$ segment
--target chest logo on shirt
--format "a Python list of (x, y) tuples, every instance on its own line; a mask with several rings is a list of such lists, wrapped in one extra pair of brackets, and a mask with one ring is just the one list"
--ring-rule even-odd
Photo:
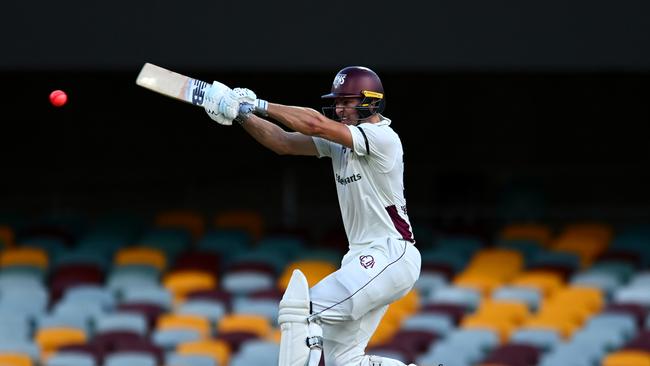
[(371, 268), (374, 266), (375, 262), (374, 258), (370, 255), (363, 255), (359, 257), (361, 266), (365, 268), (366, 269)]
[(348, 177), (341, 177), (340, 175), (336, 174), (336, 179), (338, 183), (345, 186), (346, 185), (357, 181), (362, 179), (362, 178), (361, 174), (357, 173), (352, 175)]

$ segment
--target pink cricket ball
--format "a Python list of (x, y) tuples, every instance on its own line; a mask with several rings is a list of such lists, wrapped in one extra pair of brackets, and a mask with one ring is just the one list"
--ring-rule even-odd
[(56, 90), (52, 92), (51, 91), (49, 98), (52, 105), (56, 107), (60, 107), (66, 104), (68, 98), (65, 92), (61, 90)]

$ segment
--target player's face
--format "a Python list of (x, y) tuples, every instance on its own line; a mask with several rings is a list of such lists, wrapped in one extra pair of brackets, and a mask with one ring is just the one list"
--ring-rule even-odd
[(347, 125), (357, 125), (359, 118), (358, 111), (354, 108), (359, 105), (362, 99), (359, 98), (336, 98), (335, 103), (335, 112), (341, 122)]

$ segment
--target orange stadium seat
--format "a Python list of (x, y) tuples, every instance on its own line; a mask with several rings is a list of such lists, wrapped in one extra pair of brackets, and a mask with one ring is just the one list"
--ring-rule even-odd
[(337, 270), (336, 266), (327, 261), (313, 260), (301, 260), (303, 261), (298, 261), (288, 264), (281, 275), (278, 280), (278, 287), (281, 291), (285, 291), (292, 274), (295, 269), (300, 269), (307, 279), (309, 286), (312, 287), (317, 283), (328, 275)]
[(650, 352), (637, 351), (625, 350), (612, 353), (608, 355), (603, 359), (602, 366), (650, 366)]
[(180, 314), (164, 314), (159, 317), (157, 321), (156, 328), (157, 330), (180, 329), (184, 329), (196, 331), (204, 338), (210, 337), (211, 332), (210, 323), (208, 319), (198, 315)]
[(226, 229), (241, 229), (247, 231), (255, 241), (261, 239), (264, 232), (264, 221), (260, 213), (254, 211), (236, 210), (234, 211), (222, 212), (215, 216), (214, 224), (217, 228)]
[(168, 228), (179, 228), (187, 230), (190, 232), (194, 240), (197, 240), (203, 236), (205, 232), (206, 224), (204, 217), (200, 213), (193, 211), (183, 211), (179, 210), (177, 211), (166, 211), (158, 213), (155, 217), (154, 222), (157, 227)]
[(504, 281), (496, 276), (494, 278), (488, 274), (480, 274), (476, 273), (462, 273), (455, 278), (453, 282), (455, 286), (462, 287), (470, 288), (474, 289), (478, 291), (485, 297), (489, 296), (493, 290), (499, 287), (504, 284)]
[(195, 341), (182, 343), (177, 346), (176, 353), (183, 355), (195, 355), (206, 356), (214, 360), (216, 365), (228, 365), (230, 358), (230, 354), (231, 352), (230, 347), (226, 342), (219, 340), (208, 339), (206, 340)]
[(33, 364), (32, 360), (28, 355), (15, 353), (0, 353), (0, 366), (32, 366)]
[(154, 267), (161, 271), (165, 269), (167, 263), (165, 254), (161, 250), (147, 247), (129, 247), (121, 249), (116, 253), (114, 262), (118, 265), (146, 265)]
[(219, 334), (223, 333), (240, 332), (245, 332), (254, 334), (261, 338), (266, 338), (271, 334), (272, 328), (268, 319), (260, 315), (244, 314), (229, 314), (220, 319), (217, 325), (217, 330)]
[(209, 290), (216, 289), (217, 281), (213, 274), (200, 271), (190, 270), (180, 270), (168, 273), (163, 280), (163, 284), (173, 295), (176, 300), (183, 300), (189, 293), (194, 291)]
[(500, 238), (508, 240), (516, 240), (520, 239), (525, 240), (532, 240), (537, 242), (544, 246), (548, 246), (552, 238), (552, 230), (547, 225), (539, 224), (534, 224), (512, 224), (504, 227), (500, 234)]
[(461, 327), (465, 329), (486, 329), (496, 333), (499, 337), (501, 343), (505, 343), (516, 328), (516, 326), (505, 318), (491, 317), (487, 318), (479, 315), (469, 315), (462, 319)]
[(487, 319), (505, 319), (516, 325), (520, 325), (531, 315), (527, 305), (519, 302), (503, 301), (486, 301), (481, 304), (476, 313), (477, 316)]
[(35, 341), (44, 353), (55, 351), (62, 346), (85, 343), (87, 339), (85, 332), (81, 329), (64, 327), (52, 327), (50, 328), (44, 328), (37, 331), (34, 339)]
[(8, 249), (0, 253), (0, 267), (13, 266), (11, 265), (31, 266), (38, 267), (43, 269), (47, 268), (49, 262), (47, 252), (41, 248), (23, 247), (14, 248)]
[(544, 297), (548, 297), (564, 286), (563, 281), (561, 276), (553, 272), (537, 271), (533, 271), (531, 272), (525, 272), (516, 277), (512, 282), (511, 285), (516, 286), (533, 288), (539, 290)]
[(6, 248), (10, 248), (14, 246), (15, 244), (14, 240), (15, 236), (13, 231), (11, 227), (4, 225), (0, 225), (0, 248), (1, 250), (3, 245), (5, 249)]

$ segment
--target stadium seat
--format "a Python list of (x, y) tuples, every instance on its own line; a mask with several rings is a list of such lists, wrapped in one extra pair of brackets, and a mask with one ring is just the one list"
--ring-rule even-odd
[(249, 233), (251, 238), (256, 241), (260, 239), (264, 232), (264, 220), (260, 213), (255, 211), (239, 210), (233, 210), (231, 211), (227, 211), (217, 214), (214, 219), (214, 224), (216, 228), (225, 229), (242, 229)]
[(275, 366), (278, 364), (279, 354), (279, 344), (274, 342), (259, 340), (252, 340), (243, 343), (238, 353), (233, 355), (230, 361), (230, 366), (247, 366), (251, 365), (262, 366)]
[(545, 329), (517, 329), (511, 336), (509, 342), (515, 344), (526, 344), (534, 346), (543, 351), (548, 351), (552, 349), (562, 342), (560, 335), (556, 331)]
[(217, 325), (217, 330), (218, 334), (234, 332), (246, 332), (254, 334), (260, 338), (264, 338), (271, 334), (271, 324), (265, 317), (258, 315), (228, 314), (221, 319)]
[(211, 358), (206, 356), (192, 355), (182, 355), (175, 353), (170, 353), (166, 359), (165, 366), (220, 366)]
[(193, 270), (178, 270), (169, 273), (164, 277), (163, 282), (164, 287), (170, 291), (175, 300), (184, 300), (187, 294), (193, 291), (208, 290), (214, 289), (217, 285), (217, 281), (212, 273)]
[(15, 339), (0, 339), (0, 355), (12, 354), (27, 355), (34, 363), (38, 363), (40, 359), (41, 353), (40, 347), (35, 343), (31, 341), (27, 341)]
[(159, 317), (157, 321), (156, 328), (158, 330), (167, 330), (171, 329), (182, 330), (192, 330), (198, 332), (202, 338), (209, 337), (211, 334), (211, 328), (209, 320), (204, 317), (196, 315), (180, 314), (164, 314)]
[(176, 311), (177, 314), (194, 315), (203, 317), (209, 320), (212, 326), (216, 325), (218, 321), (226, 315), (227, 311), (226, 305), (223, 303), (215, 301), (198, 299), (191, 299), (180, 304)]
[(166, 288), (158, 287), (144, 287), (140, 288), (135, 287), (124, 289), (122, 296), (121, 303), (124, 304), (135, 303), (156, 305), (166, 309), (171, 309), (172, 305), (172, 294)]
[(99, 333), (110, 331), (124, 331), (136, 333), (145, 336), (148, 332), (148, 325), (146, 317), (144, 315), (137, 313), (116, 312), (109, 314), (105, 314), (95, 319), (95, 331)]
[(243, 269), (224, 273), (221, 282), (223, 289), (235, 295), (245, 295), (264, 290), (269, 290), (276, 287), (274, 276), (268, 273), (255, 270), (247, 270)]
[(499, 235), (500, 239), (513, 240), (531, 240), (538, 243), (543, 246), (548, 246), (551, 241), (553, 233), (550, 227), (546, 225), (537, 223), (522, 223), (520, 224), (509, 224), (502, 229)]
[(199, 341), (186, 342), (179, 344), (176, 350), (177, 354), (185, 356), (202, 356), (211, 358), (218, 365), (228, 365), (230, 357), (230, 348), (226, 342), (219, 340), (203, 340)]
[(189, 270), (209, 273), (216, 277), (220, 271), (220, 255), (213, 252), (203, 250), (201, 251), (187, 251), (180, 254), (175, 260), (172, 267), (172, 271), (185, 271)]
[(443, 336), (455, 329), (454, 321), (450, 316), (442, 314), (432, 313), (419, 313), (405, 319), (401, 325), (401, 329), (406, 330), (413, 330), (428, 331)]
[(531, 288), (539, 290), (543, 297), (551, 296), (554, 292), (558, 290), (564, 285), (561, 277), (555, 273), (547, 272), (535, 271), (533, 272), (525, 272), (519, 275), (511, 281), (511, 286), (529, 288)]
[(0, 365), (5, 366), (30, 366), (34, 365), (34, 364), (29, 356), (23, 354), (5, 353), (0, 353)]
[(149, 354), (136, 352), (116, 352), (107, 355), (103, 366), (156, 366), (157, 364), (155, 358)]
[(164, 252), (158, 249), (150, 247), (128, 247), (118, 250), (115, 256), (114, 263), (119, 266), (130, 265), (139, 265), (150, 266), (162, 272), (166, 268), (167, 260)]
[(650, 366), (650, 352), (630, 351), (619, 351), (607, 355), (603, 360), (602, 366)]
[(35, 342), (38, 344), (42, 352), (48, 352), (55, 351), (62, 346), (67, 345), (85, 343), (87, 339), (87, 335), (82, 329), (62, 327), (55, 328), (42, 328), (37, 331), (34, 337)]
[(295, 269), (300, 269), (307, 279), (309, 286), (312, 287), (325, 277), (337, 270), (337, 267), (329, 262), (324, 261), (306, 260), (302, 260), (298, 261), (292, 262), (287, 265), (277, 281), (277, 286), (283, 292), (287, 286), (292, 274)]
[(160, 330), (154, 330), (152, 336), (153, 343), (168, 352), (175, 350), (178, 345), (185, 342), (195, 341), (199, 340), (203, 337), (199, 331), (188, 329), (162, 329)]
[(256, 299), (244, 297), (234, 299), (232, 314), (251, 315), (259, 315), (265, 318), (273, 325), (277, 325), (277, 321), (279, 308), (279, 301), (268, 299)]
[(42, 269), (46, 269), (49, 263), (49, 259), (47, 253), (44, 249), (39, 248), (21, 247), (11, 248), (0, 252), (0, 267), (19, 266), (33, 266)]
[(184, 229), (191, 233), (193, 239), (196, 240), (203, 236), (205, 232), (206, 224), (204, 217), (199, 212), (188, 210), (168, 210), (166, 211), (159, 212), (155, 215), (154, 222), (154, 226), (162, 228), (177, 228)]
[(96, 366), (97, 364), (95, 358), (89, 355), (81, 353), (57, 352), (48, 358), (44, 365), (45, 366)]

